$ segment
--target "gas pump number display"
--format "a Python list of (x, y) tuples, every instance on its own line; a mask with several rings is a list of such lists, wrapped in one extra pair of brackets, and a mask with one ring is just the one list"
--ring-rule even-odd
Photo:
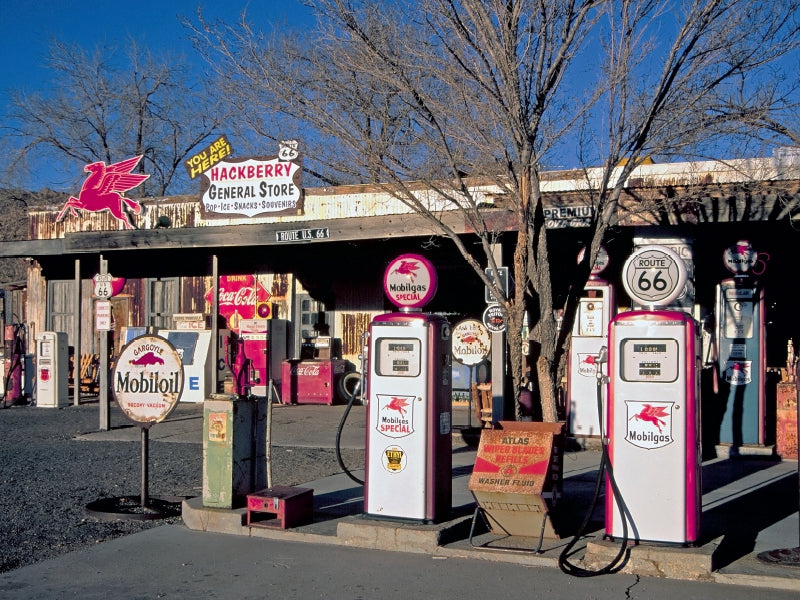
[(634, 339), (623, 339), (621, 343), (621, 353), (622, 357), (620, 377), (625, 381), (632, 382), (652, 382), (657, 383), (674, 382), (678, 377), (679, 354), (678, 341), (673, 339), (632, 338)]
[(398, 377), (418, 377), (421, 371), (421, 340), (414, 338), (377, 338), (376, 343), (376, 374), (381, 376)]

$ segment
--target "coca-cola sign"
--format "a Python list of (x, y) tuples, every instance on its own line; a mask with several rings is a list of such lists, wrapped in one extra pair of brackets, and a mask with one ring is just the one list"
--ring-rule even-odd
[(303, 377), (316, 377), (320, 375), (320, 365), (299, 365), (297, 366), (293, 366), (291, 370), (291, 374)]
[[(219, 313), (226, 319), (229, 329), (238, 333), (241, 320), (246, 319), (262, 318), (266, 315), (256, 313), (259, 303), (265, 303), (272, 297), (255, 275), (228, 275), (219, 277), (219, 291), (218, 295), (219, 307)], [(213, 303), (214, 288), (210, 288), (206, 294), (205, 298), (208, 303)]]

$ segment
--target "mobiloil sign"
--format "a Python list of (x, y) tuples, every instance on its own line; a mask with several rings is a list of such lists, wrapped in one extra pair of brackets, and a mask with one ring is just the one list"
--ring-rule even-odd
[(421, 313), (421, 309), (435, 294), (437, 282), (435, 269), (428, 260), (419, 255), (405, 254), (390, 262), (384, 274), (384, 292), (401, 311), (375, 317), (370, 325), (367, 382), (368, 402), (364, 508), (367, 517), (435, 523), (450, 514), (452, 477), (450, 325), (442, 316)]
[(176, 406), (182, 393), (184, 380), (180, 356), (175, 348), (165, 339), (155, 335), (145, 335), (133, 339), (122, 350), (112, 373), (112, 384), (115, 397), (120, 408), (128, 418), (141, 423), (154, 423), (163, 421)]

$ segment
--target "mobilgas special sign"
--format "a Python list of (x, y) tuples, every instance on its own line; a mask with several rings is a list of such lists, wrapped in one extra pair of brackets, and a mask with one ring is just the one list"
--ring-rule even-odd
[(201, 174), (202, 191), (201, 204), (205, 218), (222, 218), (240, 214), (249, 217), (263, 215), (297, 215), (303, 213), (302, 169), (299, 157), (292, 160), (283, 160), (279, 157), (263, 158), (226, 159), (221, 161)]

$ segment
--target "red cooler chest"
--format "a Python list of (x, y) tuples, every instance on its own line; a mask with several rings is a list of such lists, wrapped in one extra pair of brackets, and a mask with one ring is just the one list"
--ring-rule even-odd
[(305, 360), (289, 359), (282, 362), (282, 382), (281, 399), (283, 404), (324, 404), (333, 405), (337, 400), (336, 390), (338, 379), (346, 372), (346, 361), (339, 359), (309, 359)]

